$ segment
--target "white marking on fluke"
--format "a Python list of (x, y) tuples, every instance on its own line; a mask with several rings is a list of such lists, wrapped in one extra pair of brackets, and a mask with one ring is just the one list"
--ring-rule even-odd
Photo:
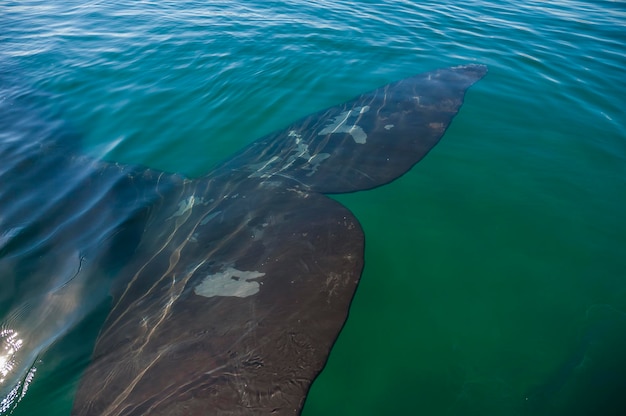
[(186, 213), (191, 210), (196, 203), (197, 202), (201, 203), (203, 199), (199, 198), (196, 198), (193, 194), (186, 199), (182, 201), (180, 201), (178, 205), (178, 210), (169, 218), (178, 217), (183, 215)]
[(232, 267), (229, 267), (223, 271), (206, 277), (194, 288), (194, 292), (198, 295), (203, 296), (208, 298), (216, 296), (224, 296), (247, 297), (258, 293), (260, 286), (257, 281), (249, 281), (263, 276), (266, 274), (255, 271), (244, 271), (238, 270)]
[(337, 133), (349, 133), (357, 144), (366, 144), (367, 135), (361, 127), (355, 124), (348, 124), (348, 118), (359, 115), (369, 111), (370, 107), (366, 105), (361, 107), (356, 107), (353, 109), (342, 112), (339, 116), (335, 117), (331, 124), (326, 127), (317, 134), (322, 135)]
[[(311, 176), (317, 172), (321, 162), (322, 162), (331, 156), (327, 153), (321, 153), (311, 154), (309, 150), (309, 145), (303, 141), (302, 135), (292, 129), (287, 136), (294, 139), (295, 147), (291, 150), (288, 158), (282, 160), (277, 156), (272, 157), (269, 161), (250, 166), (256, 171), (248, 177), (255, 177), (268, 178), (276, 174), (279, 174), (292, 166), (299, 159), (304, 159), (307, 163), (301, 167), (304, 170), (308, 170), (307, 176)], [(282, 166), (271, 173), (265, 172), (271, 169), (270, 165), (277, 161), (283, 162)]]

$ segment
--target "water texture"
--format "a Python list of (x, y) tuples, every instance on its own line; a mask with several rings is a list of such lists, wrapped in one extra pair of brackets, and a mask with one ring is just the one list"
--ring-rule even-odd
[[(360, 219), (367, 237), (365, 270), (348, 320), (325, 369), (314, 384), (303, 412), (304, 416), (412, 414), (449, 415), (622, 415), (626, 408), (622, 393), (626, 384), (626, 219), (626, 125), (625, 121), (626, 5), (623, 1), (440, 1), (436, 2), (380, 1), (26, 1), (0, 3), (0, 102), (25, 104), (52, 128), (59, 129), (80, 151), (100, 158), (198, 177), (247, 143), (298, 118), (397, 79), (441, 67), (467, 63), (488, 64), (490, 73), (467, 95), (465, 104), (440, 144), (416, 168), (393, 184), (376, 190), (337, 197)], [(96, 314), (81, 322), (40, 357), (27, 393), (12, 415), (68, 415), (79, 378), (87, 364), (102, 317)], [(0, 317), (6, 313), (15, 292), (29, 288), (2, 275), (0, 293)]]

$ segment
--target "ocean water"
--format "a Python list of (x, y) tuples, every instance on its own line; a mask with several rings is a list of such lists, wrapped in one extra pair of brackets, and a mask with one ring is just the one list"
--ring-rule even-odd
[[(47, 118), (60, 122), (84, 153), (110, 161), (199, 176), (249, 142), (296, 119), (392, 81), (437, 68), (467, 63), (488, 64), (489, 74), (469, 90), (465, 103), (440, 144), (405, 176), (379, 189), (335, 197), (355, 213), (366, 233), (365, 269), (347, 322), (305, 404), (303, 415), (623, 415), (626, 411), (626, 118), (626, 35), (626, 3), (622, 1), (409, 1), (128, 1), (1, 1), (0, 7), (0, 100), (26, 100)], [(43, 355), (28, 390), (13, 415), (69, 415), (76, 386), (88, 360), (99, 326), (87, 320)]]

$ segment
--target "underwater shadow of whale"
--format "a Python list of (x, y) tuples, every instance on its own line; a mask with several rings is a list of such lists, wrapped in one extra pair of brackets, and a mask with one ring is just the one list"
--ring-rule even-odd
[[(92, 358), (76, 393), (72, 415), (299, 415), (312, 381), (320, 372), (344, 322), (363, 267), (364, 235), (359, 223), (349, 210), (324, 194), (352, 192), (384, 185), (408, 171), (439, 141), (462, 104), (466, 90), (487, 73), (484, 65), (467, 65), (433, 71), (384, 86), (338, 106), (311, 115), (250, 144), (203, 178), (191, 179), (142, 168), (107, 164), (39, 145), (36, 154), (8, 144), (4, 153), (19, 159), (12, 168), (0, 172), (3, 187), (21, 175), (42, 177), (40, 187), (60, 187), (72, 176), (72, 187), (50, 202), (16, 189), (8, 189), (22, 198), (21, 210), (7, 211), (0, 221), (6, 231), (0, 249), (9, 258), (32, 258), (51, 250), (70, 259), (65, 266), (51, 266), (62, 278), (41, 292), (49, 315), (63, 316), (55, 322), (72, 322), (80, 317), (79, 309), (46, 302), (50, 294), (79, 300), (83, 290), (102, 290), (94, 281), (93, 274), (113, 275), (111, 310), (100, 332)], [(46, 220), (20, 229), (18, 219), (29, 206)], [(18, 242), (30, 236), (47, 242), (44, 248), (18, 249)], [(40, 334), (39, 349), (44, 349), (55, 340)]]

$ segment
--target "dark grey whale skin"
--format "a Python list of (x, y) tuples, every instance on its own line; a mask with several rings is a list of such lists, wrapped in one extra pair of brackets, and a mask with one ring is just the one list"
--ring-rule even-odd
[[(94, 242), (90, 235), (72, 236), (63, 222), (49, 237), (50, 242), (81, 247), (86, 264), (81, 273), (105, 269), (113, 277), (111, 310), (99, 334), (92, 360), (81, 379), (71, 415), (299, 415), (310, 386), (323, 367), (345, 319), (363, 267), (364, 234), (355, 216), (346, 208), (323, 194), (352, 192), (384, 185), (408, 171), (439, 141), (462, 104), (466, 90), (487, 73), (484, 65), (468, 65), (437, 70), (389, 84), (338, 106), (313, 114), (250, 144), (202, 178), (190, 179), (150, 170), (86, 160), (63, 153), (45, 159), (46, 165), (81, 165), (85, 176), (80, 185), (69, 191), (76, 206), (51, 205), (48, 209), (81, 211), (77, 221), (96, 224), (86, 229), (96, 229), (109, 237)], [(29, 162), (19, 170), (28, 172)], [(49, 181), (63, 182), (62, 176)]]

